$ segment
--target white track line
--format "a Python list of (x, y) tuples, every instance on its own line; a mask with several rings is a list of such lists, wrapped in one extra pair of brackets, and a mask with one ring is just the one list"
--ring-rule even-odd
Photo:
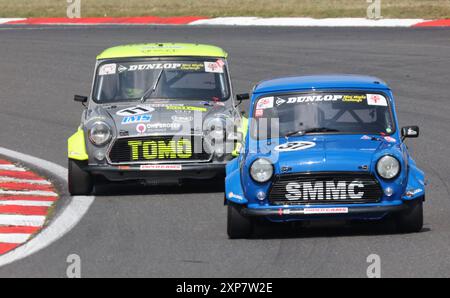
[(363, 18), (329, 18), (325, 19), (303, 18), (270, 18), (248, 17), (224, 17), (222, 18), (218, 18), (199, 20), (191, 23), (188, 25), (211, 25), (234, 26), (278, 26), (301, 27), (410, 27), (416, 24), (426, 21), (422, 19), (385, 19), (375, 20)]
[[(54, 219), (48, 227), (47, 227), (28, 242), (14, 250), (1, 256), (0, 257), (0, 266), (3, 266), (31, 255), (45, 248), (59, 239), (77, 225), (78, 223), (87, 212), (94, 201), (95, 197), (91, 196), (75, 196), (70, 199), (69, 203)], [(18, 159), (24, 162), (49, 171), (56, 176), (65, 181), (67, 181), (67, 169), (53, 163), (34, 157), (0, 147), (0, 154), (14, 159)]]
[(54, 192), (48, 191), (20, 191), (6, 190), (2, 190), (0, 185), (0, 195), (13, 195), (32, 196), (52, 196), (56, 197), (59, 195)]
[(31, 234), (0, 234), (0, 243), (7, 243), (20, 244), (25, 242), (30, 238)]
[(41, 185), (51, 185), (51, 182), (41, 179), (43, 180), (39, 180), (21, 179), (9, 177), (1, 177), (0, 175), (0, 183), (4, 182), (11, 183), (23, 183)]
[(36, 227), (40, 227), (44, 225), (46, 217), (44, 216), (38, 216), (12, 215), (8, 215), (0, 214), (0, 225), (11, 226), (19, 226)]
[(22, 168), (18, 167), (14, 165), (0, 165), (0, 170), (13, 171), (21, 172), (25, 172), (26, 170)]
[(0, 18), (0, 24), (3, 24), (14, 21), (21, 21), (26, 19), (23, 18)]
[(24, 206), (43, 207), (48, 207), (52, 206), (55, 202), (47, 201), (38, 201), (18, 200), (6, 200), (4, 201), (0, 200), (0, 206)]

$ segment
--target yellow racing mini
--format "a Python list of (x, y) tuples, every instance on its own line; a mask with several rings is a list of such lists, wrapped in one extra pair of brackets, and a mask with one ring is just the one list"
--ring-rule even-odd
[(247, 96), (234, 97), (228, 68), (227, 53), (220, 48), (208, 45), (188, 44), (154, 43), (156, 44), (125, 45), (107, 49), (98, 56), (90, 96), (75, 96), (75, 101), (82, 103), (84, 107), (80, 126), (77, 131), (68, 141), (69, 175), (69, 190), (72, 195), (87, 195), (93, 193), (98, 179), (114, 182), (129, 180), (144, 181), (153, 184), (179, 184), (188, 179), (212, 179), (224, 177), (226, 163), (237, 155), (245, 134), (246, 120), (237, 107)]

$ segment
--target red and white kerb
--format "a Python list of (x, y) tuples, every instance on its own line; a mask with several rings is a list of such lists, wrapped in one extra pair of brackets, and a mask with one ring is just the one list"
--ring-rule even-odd
[(49, 214), (49, 210), (58, 199), (58, 196), (52, 183), (39, 176), (39, 175), (25, 168), (5, 160), (0, 159), (0, 255), (8, 252), (27, 242), (33, 234), (37, 233), (43, 228)]

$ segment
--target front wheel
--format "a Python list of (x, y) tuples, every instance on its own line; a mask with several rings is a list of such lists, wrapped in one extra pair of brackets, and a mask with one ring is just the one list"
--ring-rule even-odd
[(94, 185), (92, 175), (88, 172), (82, 169), (83, 163), (82, 161), (78, 161), (69, 159), (68, 170), (68, 183), (69, 193), (72, 195), (89, 195), (92, 193)]
[(234, 205), (229, 203), (228, 206), (227, 229), (228, 235), (230, 239), (244, 239), (250, 237), (253, 230), (253, 222), (251, 218), (242, 215), (238, 207)]
[(414, 201), (407, 204), (410, 205), (407, 210), (403, 211), (396, 216), (396, 222), (398, 230), (402, 233), (417, 233), (421, 231), (423, 227), (424, 216), (423, 215), (423, 199), (418, 199)]

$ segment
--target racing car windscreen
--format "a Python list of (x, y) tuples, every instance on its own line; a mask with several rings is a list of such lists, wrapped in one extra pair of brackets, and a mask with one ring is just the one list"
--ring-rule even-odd
[(331, 134), (363, 134), (392, 135), (396, 130), (388, 98), (382, 94), (361, 93), (314, 93), (310, 94), (300, 93), (260, 97), (255, 103), (251, 128), (251, 134), (253, 139), (262, 139), (320, 133)]
[(94, 100), (99, 103), (110, 103), (143, 99), (186, 99), (201, 100), (222, 101), (229, 98), (229, 84), (225, 64), (221, 59), (212, 61), (183, 61), (177, 60), (157, 61), (153, 61), (132, 62), (104, 63), (98, 67), (95, 84)]

